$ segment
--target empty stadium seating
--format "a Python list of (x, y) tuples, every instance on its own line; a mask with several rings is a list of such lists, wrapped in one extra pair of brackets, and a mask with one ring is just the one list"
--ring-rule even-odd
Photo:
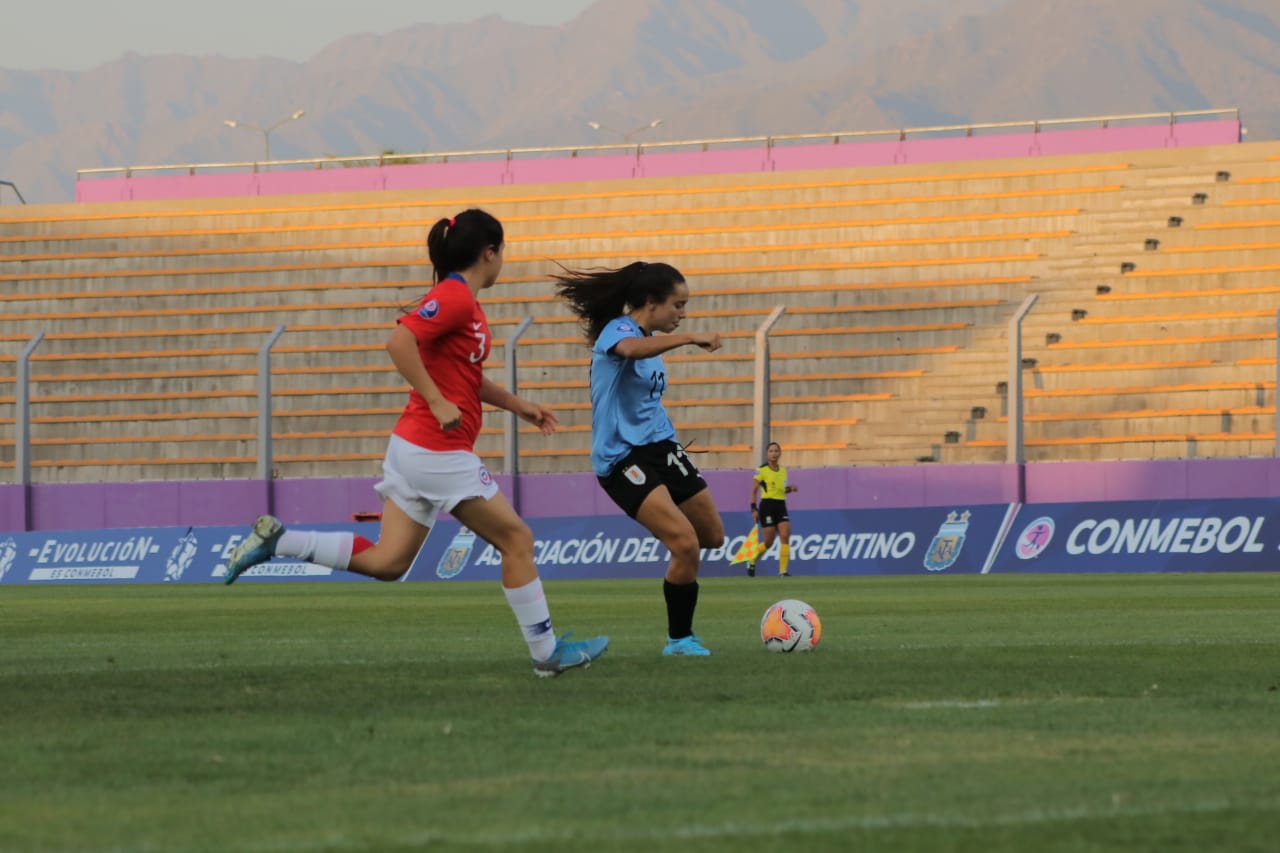
[[(382, 348), (397, 315), (430, 287), (423, 240), (434, 219), (474, 204), (495, 212), (509, 229), (505, 280), (482, 298), (496, 338), (488, 375), (501, 383), (504, 339), (525, 316), (536, 320), (519, 342), (519, 390), (557, 408), (563, 429), (548, 440), (524, 430), (522, 471), (586, 470), (589, 435), (585, 344), (547, 279), (558, 267), (616, 266), (638, 258), (671, 261), (687, 275), (693, 295), (689, 327), (721, 330), (726, 346), (715, 355), (683, 350), (669, 354), (669, 410), (701, 466), (714, 468), (751, 466), (753, 332), (776, 304), (788, 307), (772, 334), (774, 436), (795, 466), (1003, 460), (1008, 317), (1029, 292), (1041, 298), (1025, 326), (1027, 453), (1032, 460), (1270, 453), (1273, 435), (1276, 270), (1280, 269), (1280, 161), (1274, 144), (1197, 149), (852, 170), (325, 196), (10, 208), (0, 212), (1, 465), (14, 465), (14, 356), (37, 332), (46, 335), (31, 361), (34, 464), (41, 482), (248, 477), (254, 473), (258, 348), (278, 324), (287, 328), (272, 350), (274, 465), (282, 477), (374, 475), (406, 390)], [(488, 413), (478, 452), (501, 468), (503, 416)]]
[[(1148, 198), (1124, 217), (1080, 240), (1077, 252), (1051, 266), (1060, 286), (1047, 288), (1024, 330), (1025, 454), (1030, 461), (1268, 456), (1275, 454), (1275, 367), (1277, 306), (1274, 271), (1280, 268), (1280, 242), (1267, 225), (1279, 174), (1273, 144), (1217, 149), (1202, 160), (1187, 152), (1187, 163), (1150, 170), (1147, 184), (1171, 190), (1167, 198)], [(1003, 460), (1007, 452), (1007, 402), (996, 388), (977, 404), (996, 415), (960, 428), (961, 439), (944, 448), (944, 460)]]

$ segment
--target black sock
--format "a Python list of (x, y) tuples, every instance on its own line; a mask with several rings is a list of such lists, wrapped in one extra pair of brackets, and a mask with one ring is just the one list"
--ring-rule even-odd
[(673, 639), (681, 639), (692, 635), (692, 622), (697, 603), (699, 586), (697, 582), (683, 585), (672, 584), (664, 579), (663, 587), (668, 617), (668, 638)]

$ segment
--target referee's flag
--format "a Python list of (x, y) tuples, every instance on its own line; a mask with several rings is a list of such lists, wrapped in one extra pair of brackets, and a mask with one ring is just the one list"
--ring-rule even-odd
[(752, 528), (742, 545), (731, 560), (730, 565), (734, 565), (752, 560), (762, 548), (759, 539), (759, 525), (755, 524)]

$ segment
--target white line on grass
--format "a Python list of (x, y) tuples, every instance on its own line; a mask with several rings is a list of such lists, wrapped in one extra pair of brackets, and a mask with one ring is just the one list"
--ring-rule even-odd
[(895, 706), (907, 710), (958, 709), (982, 709), (998, 707), (1004, 703), (997, 700), (975, 700), (953, 699), (943, 699), (941, 700), (905, 702), (899, 703), (889, 703)]
[[(1207, 815), (1237, 808), (1275, 810), (1280, 801), (1233, 802), (1223, 798), (1183, 804), (1168, 803), (1129, 807), (1084, 805), (1070, 808), (1032, 809), (980, 818), (969, 815), (905, 812), (892, 814), (793, 819), (768, 822), (739, 822), (640, 827), (600, 832), (566, 829), (537, 829), (523, 832), (463, 834), (449, 831), (416, 833), (375, 839), (378, 844), (411, 847), (447, 844), (480, 847), (503, 847), (511, 845), (557, 843), (600, 849), (602, 844), (636, 842), (671, 843), (683, 840), (730, 838), (746, 839), (840, 831), (870, 831), (930, 828), (941, 829), (981, 829), (993, 827), (1033, 826), (1091, 820), (1140, 818), (1184, 814)], [(297, 851), (367, 849), (374, 838), (349, 839), (329, 834), (315, 840), (252, 844), (241, 849), (258, 853), (293, 853)]]

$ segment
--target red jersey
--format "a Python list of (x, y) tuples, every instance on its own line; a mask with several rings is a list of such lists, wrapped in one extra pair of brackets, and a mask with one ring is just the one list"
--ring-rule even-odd
[(480, 387), (483, 377), (483, 364), (490, 352), (491, 338), (485, 314), (465, 281), (452, 273), (431, 289), (423, 298), (416, 310), (401, 317), (397, 322), (404, 325), (416, 338), (420, 357), (430, 376), (444, 397), (458, 407), (461, 413), (461, 425), (449, 431), (443, 431), (423, 397), (414, 389), (410, 390), (409, 400), (393, 431), (397, 435), (416, 445), (432, 450), (473, 450), (481, 425)]

